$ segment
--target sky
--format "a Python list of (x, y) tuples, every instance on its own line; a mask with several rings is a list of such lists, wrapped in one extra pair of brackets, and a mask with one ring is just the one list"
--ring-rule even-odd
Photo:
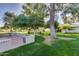
[(63, 12), (60, 12), (56, 15), (58, 16), (58, 20), (59, 24), (64, 24), (62, 20), (62, 18), (61, 13)]
[(3, 26), (4, 25), (3, 21), (4, 13), (7, 11), (13, 12), (17, 15), (19, 15), (22, 11), (22, 4), (18, 3), (0, 3), (0, 26)]

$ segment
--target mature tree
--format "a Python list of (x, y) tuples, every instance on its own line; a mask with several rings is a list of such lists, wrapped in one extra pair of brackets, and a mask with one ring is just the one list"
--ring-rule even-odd
[(61, 3), (62, 7), (61, 10), (62, 8), (61, 13), (62, 11), (61, 16), (64, 23), (65, 25), (67, 22), (67, 16), (66, 18), (67, 11), (64, 11), (64, 9), (66, 6), (64, 5), (67, 5), (62, 3), (62, 5)]
[(50, 3), (50, 26), (51, 34), (51, 38), (56, 38), (56, 35), (54, 25), (55, 13), (55, 3)]
[[(62, 19), (65, 25), (67, 23), (71, 24), (71, 22), (75, 22), (76, 21), (76, 17), (78, 17), (79, 13), (78, 8), (79, 10), (79, 4), (67, 4), (61, 3), (60, 6), (61, 4), (60, 9), (61, 9), (60, 12), (62, 12), (61, 17), (62, 15)], [(69, 20), (67, 18), (68, 13), (69, 15), (70, 13), (72, 17), (70, 21), (69, 23)]]
[[(61, 15), (59, 16), (63, 18), (61, 19), (65, 22), (63, 23), (67, 23), (67, 16), (66, 18), (67, 11), (64, 12), (64, 8), (66, 7), (66, 4), (62, 3), (55, 3), (55, 14), (59, 13)], [(57, 16), (56, 14), (55, 16)]]
[(20, 28), (18, 27), (23, 28), (29, 26), (29, 21), (26, 20), (29, 18), (23, 15), (20, 15), (18, 16), (13, 20), (11, 24), (13, 28)]
[(9, 29), (10, 28), (10, 24), (12, 21), (13, 19), (14, 21), (15, 15), (13, 12), (11, 12), (8, 11), (4, 13), (4, 19), (5, 27), (6, 25)]
[(34, 13), (38, 13), (42, 16), (44, 17), (48, 16), (49, 12), (48, 14), (48, 9), (49, 9), (47, 5), (43, 3), (44, 4), (40, 3), (27, 3), (22, 6), (23, 10), (23, 13), (26, 15), (30, 15)]
[(8, 24), (14, 19), (15, 15), (13, 12), (10, 12), (8, 11), (4, 13), (4, 22)]
[[(31, 16), (31, 18), (34, 18), (34, 19), (32, 19), (33, 22), (35, 22), (35, 21), (33, 21), (35, 19), (36, 21), (39, 21), (40, 20), (40, 21), (44, 21), (44, 18), (46, 17), (49, 16), (49, 7), (48, 4), (44, 4), (44, 3), (27, 3), (22, 6), (23, 9), (23, 13), (25, 16)], [(41, 23), (40, 25), (43, 25), (43, 23)], [(34, 26), (35, 24), (31, 26)], [(39, 17), (41, 17), (41, 19)], [(38, 24), (37, 26), (39, 26)], [(40, 16), (38, 17), (38, 16)], [(36, 15), (36, 16), (35, 16)], [(34, 17), (33, 16), (34, 16)], [(35, 18), (36, 18), (36, 19)], [(39, 24), (39, 23), (38, 23)]]
[(44, 20), (42, 16), (39, 15), (41, 14), (33, 13), (35, 14), (31, 14), (29, 17), (30, 23), (30, 27), (34, 28), (32, 29), (37, 29), (39, 27), (43, 27), (44, 25)]
[[(55, 30), (57, 30), (59, 26), (59, 24), (57, 20), (54, 21), (54, 26)], [(46, 28), (50, 28), (50, 22), (48, 20), (47, 23), (45, 25)]]
[(50, 25), (51, 33), (51, 37), (55, 38), (56, 36), (55, 30), (54, 27), (54, 22), (56, 14), (56, 11), (57, 13), (60, 9), (61, 11), (61, 6), (60, 8), (61, 4), (39, 4), (41, 3), (37, 4), (32, 4), (28, 3), (23, 5), (23, 10), (25, 11), (23, 11), (25, 15), (30, 15), (36, 13), (40, 15), (40, 16), (44, 18), (49, 15), (50, 17)]
[[(78, 17), (79, 13), (79, 9), (78, 11), (79, 7), (79, 4), (66, 4), (63, 10), (64, 15), (71, 14), (72, 17), (71, 22), (75, 22), (76, 21), (76, 17)], [(65, 19), (64, 18), (64, 20), (65, 20)]]

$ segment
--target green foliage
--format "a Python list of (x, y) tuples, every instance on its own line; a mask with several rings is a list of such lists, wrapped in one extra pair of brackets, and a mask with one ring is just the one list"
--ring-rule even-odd
[[(26, 28), (30, 27), (28, 28), (38, 29), (36, 28), (44, 26), (44, 17), (48, 16), (48, 9), (46, 4), (39, 4), (41, 3), (37, 4), (39, 3), (35, 4), (25, 3), (27, 4), (25, 4), (22, 6), (23, 10), (23, 14), (22, 14), (18, 16), (13, 20), (12, 19), (12, 23), (11, 21), (10, 23), (13, 28), (20, 28), (18, 27), (23, 28), (28, 27)], [(6, 14), (11, 15), (9, 13)]]
[(42, 3), (27, 3), (22, 6), (23, 10), (23, 13), (26, 15), (31, 15), (33, 13), (39, 13), (44, 17), (48, 16), (48, 8), (46, 4)]
[(49, 36), (50, 34), (50, 32), (49, 31), (46, 31), (38, 33), (43, 36)]
[(14, 20), (15, 16), (16, 15), (12, 12), (10, 12), (8, 11), (4, 13), (4, 20), (5, 26), (8, 25), (6, 26), (10, 26), (11, 21)]
[[(55, 29), (58, 29), (59, 23), (56, 21), (54, 21), (54, 25)], [(50, 27), (50, 23), (49, 20), (45, 26), (48, 28)]]
[(39, 27), (43, 27), (44, 25), (44, 21), (43, 17), (39, 14), (38, 13), (34, 13), (29, 16), (30, 22), (30, 27), (34, 28), (35, 29)]
[(56, 20), (54, 23), (55, 30), (56, 29), (58, 29), (59, 24)]
[[(76, 18), (79, 17), (79, 4), (75, 4), (71, 3), (72, 4), (65, 4), (63, 10), (63, 16), (66, 16), (67, 14), (71, 14), (72, 18), (71, 18), (70, 22), (75, 22), (75, 19), (77, 22)], [(67, 19), (64, 19), (64, 21), (66, 20), (69, 21)]]
[(20, 15), (15, 18), (12, 23), (12, 27), (18, 27), (23, 28), (28, 27), (26, 28), (31, 28), (35, 29), (39, 27), (44, 26), (44, 22), (43, 17), (38, 14), (34, 13), (36, 14), (32, 14), (29, 16)]
[(72, 28), (73, 27), (69, 24), (65, 24), (60, 27), (63, 29), (71, 30)]
[(12, 27), (18, 27), (22, 28), (26, 27), (30, 25), (28, 17), (24, 16), (25, 15), (20, 15), (16, 17), (12, 22)]

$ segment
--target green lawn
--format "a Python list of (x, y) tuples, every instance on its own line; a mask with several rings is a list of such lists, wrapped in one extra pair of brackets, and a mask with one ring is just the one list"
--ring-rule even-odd
[[(57, 33), (57, 38), (56, 39), (51, 46), (48, 46), (41, 42), (45, 41), (43, 40), (45, 39), (41, 36), (36, 36), (36, 42), (28, 45), (22, 46), (18, 48), (5, 52), (0, 54), (0, 55), (4, 55), (15, 56), (70, 56), (74, 55), (75, 56), (79, 55), (79, 34), (65, 34)], [(71, 38), (71, 40), (66, 40), (64, 39), (68, 38), (66, 39)], [(59, 37), (61, 38), (58, 38)], [(74, 39), (76, 40), (73, 40)]]

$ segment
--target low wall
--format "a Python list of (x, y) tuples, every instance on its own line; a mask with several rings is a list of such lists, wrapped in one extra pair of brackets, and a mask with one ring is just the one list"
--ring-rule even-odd
[(33, 42), (35, 42), (35, 35), (32, 35), (24, 37), (26, 38), (25, 41), (26, 39), (26, 43), (24, 44), (29, 44)]
[(62, 33), (79, 33), (79, 30), (62, 30)]
[[(16, 35), (14, 36), (12, 36), (8, 38), (3, 38), (5, 37), (1, 38), (0, 39), (0, 52), (8, 51), (8, 50), (19, 47), (20, 46), (29, 44), (35, 42), (35, 36), (33, 35), (26, 36), (22, 36), (20, 35), (19, 37), (19, 33), (16, 37)], [(23, 40), (23, 38), (24, 38), (24, 39)], [(24, 41), (25, 41), (25, 42), (24, 43)]]

